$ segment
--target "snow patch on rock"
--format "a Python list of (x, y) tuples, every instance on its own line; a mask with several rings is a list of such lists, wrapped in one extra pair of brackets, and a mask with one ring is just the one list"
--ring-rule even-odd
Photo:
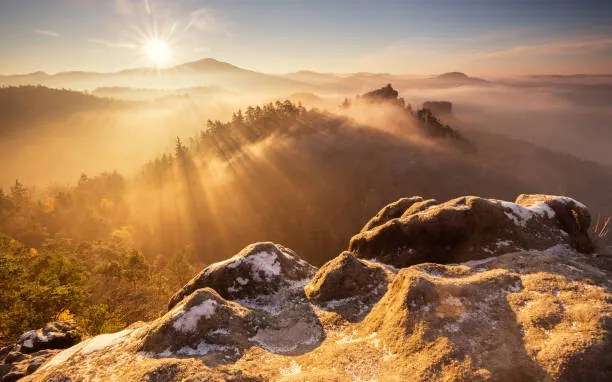
[(261, 281), (260, 273), (264, 274), (266, 278), (280, 275), (281, 268), (276, 254), (265, 252), (259, 252), (248, 256), (239, 258), (227, 265), (228, 268), (235, 268), (244, 263), (251, 264), (253, 278), (258, 281)]
[(122, 342), (124, 338), (133, 331), (130, 329), (125, 329), (119, 332), (99, 335), (88, 340), (85, 346), (80, 353), (84, 354), (89, 354), (112, 346)]
[(178, 331), (185, 333), (195, 332), (198, 322), (202, 316), (209, 318), (215, 313), (218, 303), (214, 300), (204, 300), (201, 304), (192, 307), (186, 311), (182, 311), (176, 314), (176, 319), (173, 323), (173, 327)]
[(497, 201), (503, 207), (510, 210), (509, 212), (504, 212), (506, 216), (510, 219), (517, 225), (524, 227), (526, 226), (527, 222), (535, 216), (539, 216), (551, 219), (555, 217), (555, 212), (547, 203), (542, 201), (528, 207), (523, 206), (518, 204), (505, 201)]

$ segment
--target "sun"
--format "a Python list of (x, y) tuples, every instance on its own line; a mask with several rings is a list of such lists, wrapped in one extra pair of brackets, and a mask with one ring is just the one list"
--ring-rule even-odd
[(157, 67), (161, 67), (169, 63), (172, 55), (171, 50), (167, 42), (157, 38), (153, 38), (146, 41), (143, 46), (144, 52), (148, 60)]

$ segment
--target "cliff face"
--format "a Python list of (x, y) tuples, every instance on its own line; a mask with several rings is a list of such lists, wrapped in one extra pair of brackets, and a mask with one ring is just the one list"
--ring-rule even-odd
[(171, 381), (175, 380), (240, 381), (290, 380), (329, 381), (480, 380), (511, 381), (600, 381), (612, 379), (612, 294), (612, 257), (595, 252), (586, 231), (591, 221), (588, 209), (570, 198), (539, 195), (522, 195), (513, 203), (467, 196), (442, 203), (417, 197), (402, 199), (384, 208), (351, 240), (349, 249), (317, 270), (289, 249), (273, 243), (255, 243), (228, 260), (208, 266), (173, 297), (167, 313), (151, 323), (138, 322), (120, 332), (93, 337), (55, 355), (25, 380), (38, 381), (120, 380)]

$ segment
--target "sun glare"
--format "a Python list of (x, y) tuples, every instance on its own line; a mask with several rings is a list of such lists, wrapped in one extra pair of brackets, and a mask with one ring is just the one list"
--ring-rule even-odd
[(167, 42), (159, 39), (152, 39), (147, 41), (144, 45), (144, 51), (148, 60), (153, 64), (159, 67), (166, 65), (170, 61), (171, 55), (171, 51), (169, 47)]

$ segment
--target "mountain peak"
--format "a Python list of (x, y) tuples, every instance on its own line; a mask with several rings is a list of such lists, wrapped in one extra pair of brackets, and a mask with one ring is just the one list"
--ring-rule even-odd
[(437, 75), (433, 77), (434, 79), (451, 82), (452, 83), (461, 83), (465, 82), (476, 83), (486, 83), (487, 81), (483, 79), (476, 77), (472, 77), (462, 72), (458, 72), (449, 72)]
[(436, 76), (437, 78), (442, 79), (451, 79), (455, 80), (460, 79), (466, 79), (470, 78), (469, 76), (462, 72), (448, 72)]
[(199, 71), (216, 71), (239, 70), (245, 70), (226, 62), (221, 61), (211, 58), (204, 58), (202, 59), (185, 63), (177, 66), (180, 68), (186, 68)]

